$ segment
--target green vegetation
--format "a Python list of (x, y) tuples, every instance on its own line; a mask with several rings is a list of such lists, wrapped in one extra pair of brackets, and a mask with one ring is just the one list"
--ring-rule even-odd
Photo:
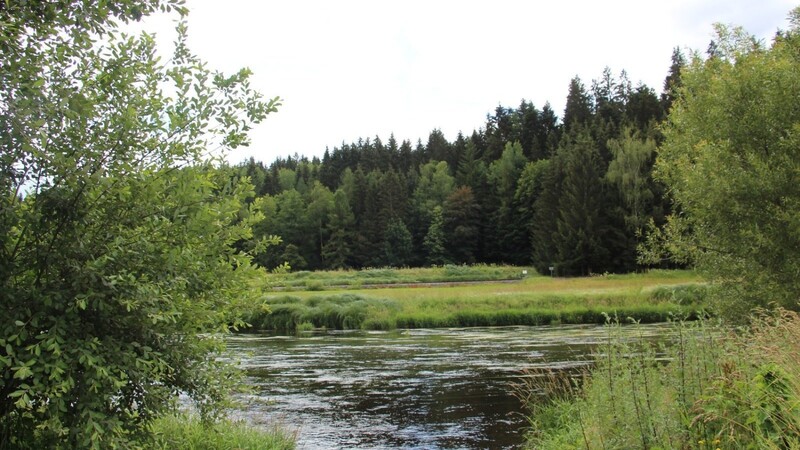
[(235, 370), (217, 358), (222, 345), (219, 335), (238, 323), (236, 306), (253, 295), (246, 284), (253, 272), (249, 257), (233, 249), (233, 243), (251, 238), (251, 226), (260, 216), (246, 206), (253, 186), (234, 182), (217, 168), (208, 150), (232, 148), (247, 142), (246, 131), (275, 109), (277, 101), (266, 102), (249, 88), (247, 70), (229, 76), (211, 71), (186, 48), (186, 23), (177, 25), (177, 45), (170, 58), (158, 58), (153, 36), (126, 37), (114, 30), (118, 23), (131, 21), (155, 11), (186, 13), (181, 0), (131, 0), (115, 2), (4, 2), (0, 7), (0, 139), (3, 147), (0, 167), (0, 448), (127, 448), (147, 430), (148, 423), (168, 409), (181, 392), (191, 398), (205, 422), (220, 416), (229, 393), (239, 383)]
[(706, 59), (696, 55), (684, 72), (683, 84), (664, 130), (666, 140), (658, 154), (657, 175), (667, 186), (682, 214), (672, 216), (664, 231), (651, 234), (650, 241), (659, 241), (657, 256), (675, 257), (693, 261), (709, 280), (719, 285), (721, 308), (732, 312), (731, 317), (745, 318), (749, 309), (755, 306), (765, 307), (773, 302), (789, 309), (797, 309), (800, 296), (800, 257), (800, 186), (798, 182), (800, 135), (800, 111), (795, 100), (800, 97), (800, 63), (797, 58), (800, 41), (800, 8), (791, 14), (792, 28), (780, 34), (769, 48), (741, 29), (718, 26), (713, 52)]
[[(610, 449), (653, 448), (729, 449), (740, 448), (779, 449), (797, 448), (800, 444), (800, 377), (797, 369), (800, 362), (800, 316), (786, 311), (758, 317), (747, 331), (727, 332), (711, 321), (675, 324), (674, 341), (665, 349), (639, 342), (631, 343), (615, 333), (616, 325), (609, 326), (608, 343), (599, 348), (595, 366), (580, 389), (572, 381), (550, 373), (534, 373), (524, 390), (531, 410), (532, 429), (529, 439), (530, 449)], [(543, 402), (542, 393), (551, 399)]]
[(196, 417), (166, 415), (156, 420), (151, 425), (152, 435), (143, 447), (148, 450), (171, 450), (175, 449), (194, 450), (235, 450), (239, 449), (256, 450), (291, 450), (295, 448), (295, 437), (279, 428), (275, 428), (265, 431), (242, 423), (225, 420), (219, 422), (210, 427)]
[[(256, 263), (270, 271), (288, 262), (292, 270), (324, 270), (350, 268), (423, 266), (449, 264), (506, 264), (535, 267), (540, 273), (549, 274), (551, 266), (557, 276), (580, 276), (601, 273), (624, 273), (650, 267), (678, 268), (687, 266), (673, 260), (637, 262), (637, 250), (648, 222), (659, 227), (674, 207), (666, 198), (664, 186), (652, 177), (656, 148), (664, 139), (658, 127), (673, 103), (685, 57), (676, 49), (660, 98), (654, 89), (641, 84), (634, 87), (624, 70), (616, 77), (608, 67), (588, 87), (578, 78), (571, 79), (562, 121), (548, 103), (539, 108), (525, 99), (516, 107), (498, 106), (479, 129), (448, 142), (440, 129), (417, 143), (372, 137), (328, 149), (321, 159), (296, 155), (266, 163), (252, 159), (229, 169), (231, 177), (250, 177), (266, 219), (254, 228), (254, 242), (264, 237), (279, 235), (283, 241), (270, 251), (254, 251)], [(252, 242), (241, 242), (242, 248), (253, 249)]]
[(480, 265), (443, 265), (443, 266), (423, 268), (369, 268), (361, 270), (310, 271), (299, 271), (287, 273), (268, 273), (263, 280), (259, 280), (258, 285), (262, 288), (297, 288), (301, 290), (318, 290), (331, 287), (348, 287), (359, 288), (371, 285), (409, 284), (439, 282), (517, 280), (526, 276), (522, 272), (527, 270), (529, 274), (536, 275), (532, 269), (512, 266)]
[[(260, 328), (303, 331), (316, 327), (365, 329), (601, 322), (609, 315), (651, 321), (688, 316), (706, 305), (706, 293), (714, 293), (716, 311), (745, 322), (754, 305), (797, 309), (800, 296), (800, 157), (800, 66), (800, 8), (792, 12), (792, 29), (779, 33), (769, 48), (739, 29), (720, 28), (706, 58), (694, 54), (690, 64), (676, 50), (661, 99), (647, 86), (632, 87), (624, 72), (616, 79), (607, 67), (588, 91), (579, 78), (571, 80), (562, 122), (547, 103), (541, 110), (524, 100), (518, 108), (498, 107), (483, 128), (450, 143), (435, 129), (425, 143), (367, 140), (328, 151), (321, 160), (282, 158), (268, 167), (254, 161), (229, 168), (211, 154), (247, 144), (247, 131), (279, 106), (250, 89), (248, 69), (229, 76), (212, 71), (187, 49), (186, 23), (178, 24), (176, 48), (170, 58), (158, 58), (154, 36), (122, 36), (115, 27), (157, 11), (187, 14), (181, 0), (126, 0), (114, 2), (59, 1), (55, 2), (0, 2), (0, 279), (0, 448), (127, 448), (156, 430), (155, 447), (292, 447), (290, 435), (260, 433), (226, 422), (208, 428), (221, 414), (239, 373), (218, 358), (222, 335), (247, 320)], [(614, 448), (798, 447), (798, 317), (787, 312), (754, 320), (751, 328), (732, 335), (705, 322), (680, 329), (667, 364), (650, 349), (611, 344), (576, 398), (558, 402), (537, 415), (536, 445)], [(696, 264), (701, 273), (671, 272), (566, 279), (532, 276), (507, 285), (491, 281), (522, 279), (520, 267), (469, 264), (525, 264), (561, 276), (627, 272), (644, 267), (681, 267)], [(253, 261), (270, 269), (328, 269), (441, 265), (429, 270), (399, 269), (273, 274), (256, 281)], [(160, 419), (181, 392), (187, 394), (199, 411), (200, 420)], [(365, 290), (365, 285), (465, 281), (483, 281), (482, 285)], [(265, 293), (276, 287), (307, 290), (288, 297)]]
[[(697, 53), (683, 74), (664, 132), (666, 140), (660, 149), (656, 165), (658, 178), (666, 183), (681, 214), (672, 215), (663, 228), (652, 226), (641, 257), (650, 263), (666, 258), (693, 263), (711, 281), (713, 306), (727, 322), (676, 326), (676, 338), (664, 355), (649, 346), (628, 344), (611, 335), (581, 389), (552, 377), (532, 378), (529, 393), (542, 388), (556, 392), (554, 402), (542, 408), (533, 404), (531, 444), (533, 448), (627, 449), (632, 448), (733, 448), (800, 449), (800, 315), (787, 309), (798, 310), (800, 257), (800, 190), (797, 184), (800, 111), (795, 100), (800, 97), (800, 7), (791, 13), (791, 30), (779, 32), (769, 49), (739, 28), (717, 27), (717, 36), (705, 59)], [(729, 328), (734, 321), (747, 324), (739, 330)], [(754, 308), (765, 306), (774, 310), (766, 313)]]
[(703, 307), (707, 288), (694, 273), (682, 271), (652, 271), (647, 274), (616, 275), (567, 279), (536, 276), (514, 283), (483, 283), (465, 286), (405, 287), (342, 290), (326, 292), (323, 296), (311, 290), (284, 295), (268, 295), (261, 300), (270, 308), (255, 307), (243, 318), (257, 330), (275, 330), (290, 332), (309, 323), (318, 328), (341, 329), (379, 329), (557, 324), (604, 323), (607, 316), (632, 317), (643, 322), (662, 322), (674, 317), (690, 316)]

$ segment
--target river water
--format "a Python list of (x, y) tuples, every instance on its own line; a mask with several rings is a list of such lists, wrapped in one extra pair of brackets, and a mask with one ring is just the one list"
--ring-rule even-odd
[[(435, 449), (516, 448), (523, 444), (527, 423), (523, 407), (513, 394), (513, 385), (527, 368), (567, 369), (586, 365), (598, 343), (608, 339), (608, 329), (596, 326), (543, 326), (366, 332), (362, 331), (317, 333), (298, 336), (238, 335), (229, 338), (229, 354), (240, 359), (254, 392), (245, 398), (245, 406), (238, 414), (249, 422), (260, 425), (278, 424), (297, 432), (299, 449)], [(664, 333), (664, 325), (646, 325), (631, 331), (631, 336), (656, 338)]]

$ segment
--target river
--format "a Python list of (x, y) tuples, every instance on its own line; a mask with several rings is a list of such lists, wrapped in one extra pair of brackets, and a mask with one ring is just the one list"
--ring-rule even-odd
[[(586, 365), (598, 343), (608, 339), (608, 330), (597, 326), (543, 326), (366, 332), (362, 331), (313, 333), (298, 336), (236, 335), (229, 338), (228, 348), (231, 355), (240, 359), (253, 390), (238, 415), (256, 425), (278, 424), (297, 431), (299, 449), (432, 449), (517, 448), (522, 444), (528, 423), (522, 406), (513, 394), (512, 386), (526, 368), (568, 368)], [(632, 335), (658, 338), (665, 331), (665, 325), (640, 326)]]

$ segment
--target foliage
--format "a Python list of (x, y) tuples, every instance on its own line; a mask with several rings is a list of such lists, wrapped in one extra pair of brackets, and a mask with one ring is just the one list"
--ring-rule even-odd
[(800, 164), (796, 154), (800, 141), (800, 111), (795, 100), (800, 96), (800, 61), (797, 57), (800, 40), (799, 23), (800, 9), (795, 9), (793, 27), (777, 37), (771, 47), (766, 48), (740, 29), (719, 26), (712, 55), (704, 59), (697, 54), (681, 74), (682, 83), (664, 131), (666, 141), (658, 156), (658, 177), (666, 183), (680, 213), (672, 215), (664, 241), (683, 244), (672, 252), (687, 255), (696, 261), (712, 281), (720, 283), (723, 309), (738, 317), (754, 306), (766, 306), (771, 302), (796, 310), (800, 296), (800, 252), (800, 185), (796, 182)]
[[(417, 266), (438, 262), (534, 265), (542, 272), (554, 265), (562, 275), (631, 271), (651, 265), (650, 258), (637, 265), (638, 231), (651, 221), (660, 228), (671, 209), (652, 177), (653, 145), (660, 138), (655, 124), (662, 119), (672, 93), (662, 103), (654, 90), (642, 84), (633, 88), (624, 70), (615, 78), (607, 67), (588, 91), (579, 78), (571, 80), (562, 122), (547, 102), (541, 109), (524, 99), (516, 109), (498, 105), (486, 118), (485, 126), (467, 135), (460, 133), (449, 143), (440, 129), (433, 130), (426, 140), (397, 142), (391, 135), (386, 145), (378, 137), (359, 140), (326, 150), (321, 160), (297, 155), (277, 159), (269, 165), (247, 161), (237, 169), (259, 183), (255, 187), (261, 196), (277, 197), (296, 190), (290, 216), (257, 229), (256, 238), (280, 235), (285, 245), (294, 244), (310, 270), (397, 265), (394, 253), (387, 256), (387, 236), (396, 236), (401, 221), (411, 236), (411, 253), (401, 258), (404, 265)], [(314, 187), (317, 181), (333, 193), (340, 189), (345, 193), (353, 218), (334, 227), (309, 206), (320, 199)], [(445, 250), (432, 261), (425, 243), (436, 207), (442, 207), (442, 240)], [(280, 251), (259, 255), (258, 263), (269, 270), (283, 262)], [(674, 60), (665, 88), (671, 91), (680, 84), (680, 60)], [(586, 169), (591, 169), (592, 179), (584, 180)], [(572, 201), (561, 203), (562, 194)], [(573, 151), (579, 141), (581, 151)]]
[(383, 263), (388, 266), (393, 267), (401, 267), (407, 265), (410, 260), (413, 251), (411, 234), (405, 224), (400, 220), (393, 220), (389, 222), (384, 235), (383, 256)]
[(235, 251), (231, 244), (250, 237), (250, 224), (260, 217), (253, 208), (244, 219), (238, 217), (253, 189), (246, 183), (235, 183), (212, 165), (208, 154), (247, 143), (246, 130), (276, 108), (277, 100), (265, 102), (249, 86), (247, 69), (230, 76), (212, 72), (186, 48), (186, 24), (178, 24), (176, 51), (168, 61), (157, 58), (153, 36), (128, 37), (112, 31), (117, 20), (127, 21), (159, 9), (185, 11), (180, 2), (134, 1), (108, 2), (4, 2), (0, 8), (0, 66), (0, 137), (5, 146), (0, 161), (0, 305), (0, 443), (16, 448), (124, 448), (183, 391), (194, 401), (204, 419), (214, 419), (236, 377), (214, 357), (221, 344), (214, 336), (237, 322), (234, 305), (248, 298), (249, 257)]
[(445, 247), (445, 237), (443, 227), (443, 216), (441, 206), (436, 206), (433, 210), (430, 225), (424, 239), (423, 244), (427, 254), (426, 261), (428, 265), (444, 265), (450, 262)]
[(445, 201), (442, 211), (442, 216), (447, 252), (453, 257), (453, 262), (461, 264), (474, 264), (477, 252), (480, 233), (480, 207), (477, 203), (472, 189), (467, 186), (462, 186), (451, 193)]
[[(568, 382), (551, 383), (547, 378), (532, 379), (528, 390), (534, 428), (528, 440), (531, 448), (593, 448), (616, 449), (639, 448), (764, 448), (771, 449), (796, 448), (800, 443), (800, 413), (797, 406), (800, 399), (800, 340), (800, 318), (794, 313), (784, 311), (773, 315), (759, 316), (751, 329), (741, 334), (734, 334), (710, 320), (674, 324), (673, 341), (665, 348), (658, 348), (642, 340), (635, 342), (627, 341), (617, 332), (619, 325), (609, 326), (608, 342), (601, 347), (592, 370), (579, 389)], [(541, 402), (534, 394), (553, 387), (561, 390), (553, 403)]]

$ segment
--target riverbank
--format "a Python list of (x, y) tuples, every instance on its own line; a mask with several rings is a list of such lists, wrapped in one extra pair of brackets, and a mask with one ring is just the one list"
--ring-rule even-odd
[[(580, 448), (587, 449), (670, 448), (703, 449), (723, 449), (746, 448), (775, 449), (800, 448), (800, 337), (800, 319), (795, 312), (779, 312), (753, 318), (749, 328), (735, 332), (710, 321), (676, 324), (672, 345), (656, 348), (641, 341), (634, 343), (620, 338), (611, 330), (607, 344), (598, 349), (594, 368), (589, 371), (581, 389), (575, 389), (572, 383), (542, 374), (529, 379), (531, 429), (527, 448), (544, 449)], [(542, 405), (542, 399), (550, 397), (551, 401)]]
[(269, 292), (269, 287), (262, 286), (266, 291), (259, 304), (252, 305), (244, 315), (245, 321), (251, 324), (253, 331), (269, 330), (288, 332), (318, 328), (383, 330), (398, 328), (437, 328), (454, 327), (604, 323), (608, 317), (618, 317), (622, 322), (630, 318), (645, 323), (662, 322), (675, 317), (690, 317), (705, 306), (706, 285), (695, 273), (687, 271), (652, 271), (644, 274), (613, 275), (577, 278), (555, 278), (533, 275), (514, 283), (485, 282), (467, 285), (439, 285), (419, 287), (394, 287), (328, 290), (323, 293), (311, 290), (282, 293)]

